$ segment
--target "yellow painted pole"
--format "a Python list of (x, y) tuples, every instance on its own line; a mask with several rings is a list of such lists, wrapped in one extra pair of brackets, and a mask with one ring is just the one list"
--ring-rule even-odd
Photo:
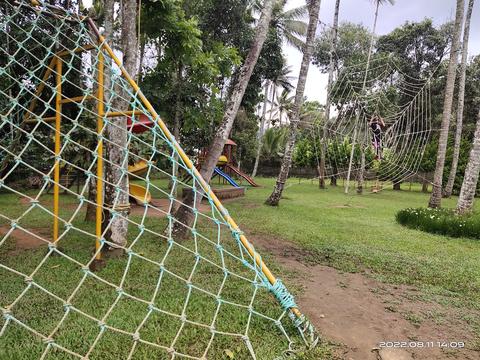
[[(122, 74), (133, 89), (137, 95), (137, 96), (147, 109), (153, 118), (156, 119), (158, 124), (164, 133), (167, 139), (171, 140), (173, 144), (185, 164), (195, 175), (195, 177), (199, 182), (203, 189), (211, 198), (218, 209), (234, 230), (240, 231), (238, 226), (220, 201), (210, 188), (194, 165), (183, 150), (176, 141), (172, 141), (174, 138), (167, 127), (146, 97), (144, 95), (137, 84), (124, 68), (121, 62), (110, 47), (105, 41), (104, 37), (99, 33), (97, 33), (99, 40), (103, 47), (121, 70)], [(254, 259), (256, 263), (261, 269), (263, 273), (271, 284), (275, 284), (276, 280), (275, 277), (245, 236), (246, 235), (240, 234), (240, 240), (249, 253)], [(298, 318), (302, 315), (298, 308), (292, 308), (291, 310)], [(96, 28), (90, 18), (89, 20), (95, 29)]]
[[(97, 261), (101, 259), (101, 254), (98, 250), (101, 248), (102, 225), (103, 203), (103, 142), (100, 138), (98, 141), (97, 154), (97, 168), (96, 191), (96, 237), (95, 248), (97, 252), (96, 257)], [(97, 106), (97, 133), (99, 136), (102, 132), (103, 127), (104, 105), (104, 56), (100, 49), (98, 54), (97, 77), (98, 75)]]
[[(57, 157), (60, 155), (61, 143), (61, 138), (60, 136), (61, 132), (62, 102), (61, 104), (62, 96), (62, 67), (63, 63), (59, 58), (56, 62), (56, 95), (55, 134), (55, 156)], [(54, 174), (54, 213), (53, 236), (53, 241), (57, 243), (59, 231), (59, 193), (60, 171), (60, 162), (56, 157), (55, 161)]]
[(50, 76), (56, 63), (56, 59), (54, 56), (47, 67), (47, 69), (44, 74), (42, 79), (41, 82), (37, 88), (33, 99), (29, 106), (28, 110), (25, 114), (24, 119), (24, 121), (30, 118), (30, 117), (35, 109), (38, 100), (37, 99), (41, 94), (46, 84), (46, 82)]

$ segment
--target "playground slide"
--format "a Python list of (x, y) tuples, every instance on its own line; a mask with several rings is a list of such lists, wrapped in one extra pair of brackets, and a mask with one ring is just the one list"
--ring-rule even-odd
[(218, 168), (216, 167), (214, 171), (216, 174), (222, 177), (229, 183), (233, 186), (239, 188), (240, 186), (229, 176)]
[(248, 183), (254, 187), (258, 187), (259, 185), (249, 176), (237, 168), (228, 164), (226, 165), (228, 168), (229, 169), (235, 173), (239, 176), (245, 179)]
[(147, 161), (143, 160), (141, 160), (133, 165), (129, 165), (128, 168), (128, 172), (138, 176), (142, 176), (143, 175), (147, 172), (148, 168), (148, 166)]
[(130, 197), (134, 199), (136, 201), (137, 205), (143, 205), (145, 201), (149, 203), (151, 202), (151, 193), (144, 187), (140, 185), (134, 184), (130, 184), (129, 187), (129, 193)]

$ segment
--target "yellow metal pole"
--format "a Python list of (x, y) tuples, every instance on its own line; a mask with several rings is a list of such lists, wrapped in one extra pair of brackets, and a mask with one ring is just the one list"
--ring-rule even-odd
[[(101, 260), (101, 253), (98, 251), (101, 246), (102, 226), (103, 204), (103, 140), (98, 139), (97, 156), (96, 202), (96, 237), (95, 248), (97, 252), (96, 256), (96, 260)], [(103, 129), (104, 103), (104, 56), (100, 49), (98, 54), (97, 77), (98, 75), (97, 106), (97, 134), (100, 135)]]
[(32, 101), (29, 106), (28, 110), (24, 116), (24, 120), (25, 120), (29, 119), (35, 109), (37, 103), (37, 99), (41, 94), (46, 84), (46, 82), (50, 76), (56, 63), (56, 59), (54, 56), (47, 67), (47, 69), (44, 74), (40, 84), (39, 85), (35, 92), (34, 97)]
[(63, 63), (59, 58), (56, 62), (56, 100), (55, 129), (55, 152), (56, 160), (55, 158), (54, 177), (54, 213), (53, 236), (53, 241), (57, 242), (58, 238), (59, 228), (59, 193), (60, 171), (60, 162), (57, 157), (60, 155), (61, 143), (60, 130), (61, 132), (62, 102), (61, 104), (62, 96), (62, 67)]
[[(99, 40), (103, 47), (121, 70), (122, 74), (133, 89), (141, 101), (161, 128), (167, 139), (174, 140), (172, 135), (167, 127), (146, 97), (144, 95), (137, 84), (124, 68), (121, 62), (110, 47), (105, 41), (104, 37), (98, 33)], [(220, 201), (210, 188), (194, 165), (183, 150), (176, 141), (171, 141), (187, 167), (195, 174), (195, 177), (199, 182), (203, 189), (211, 198), (216, 206), (233, 229), (237, 231), (241, 231), (238, 226)], [(256, 264), (260, 267), (263, 273), (271, 284), (275, 284), (276, 279), (270, 270), (262, 260), (259, 254), (255, 251), (253, 247), (245, 236), (246, 235), (240, 234), (240, 240), (250, 254), (255, 260)], [(295, 315), (299, 317), (302, 315), (298, 308), (292, 308), (291, 310)]]
[(131, 111), (119, 111), (109, 112), (105, 113), (105, 117), (112, 117), (127, 116), (131, 116), (136, 115), (134, 116), (141, 115), (145, 115), (144, 111), (138, 110), (133, 111), (129, 110)]

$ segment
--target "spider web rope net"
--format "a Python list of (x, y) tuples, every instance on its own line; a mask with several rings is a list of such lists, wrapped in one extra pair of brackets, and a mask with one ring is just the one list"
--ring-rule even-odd
[[(325, 178), (344, 180), (348, 177), (348, 169), (351, 161), (351, 183), (356, 180), (362, 168), (362, 148), (365, 155), (364, 180), (380, 180), (400, 183), (417, 174), (431, 133), (431, 110), (430, 79), (416, 79), (401, 71), (394, 58), (382, 55), (372, 59), (367, 71), (365, 64), (359, 64), (341, 69), (337, 79), (334, 83), (330, 92), (331, 106), (331, 118), (327, 121), (308, 122), (303, 125), (312, 129), (313, 148), (318, 166), (320, 166), (321, 151), (325, 151)], [(385, 122), (381, 136), (381, 157), (377, 160), (370, 121), (374, 115), (380, 116)]]
[[(241, 240), (242, 233), (230, 223), (196, 176), (179, 154), (174, 139), (168, 137), (129, 84), (88, 27), (86, 20), (44, 5), (32, 7), (26, 2), (2, 2), (0, 9), (1, 43), (6, 45), (0, 48), (0, 166), (0, 306), (3, 316), (0, 320), (0, 358), (57, 359), (189, 359), (222, 358), (231, 353), (237, 358), (272, 359), (283, 355), (299, 344), (315, 344), (317, 339), (312, 326), (304, 316), (294, 316), (290, 309), (296, 307), (293, 297), (279, 279), (272, 285), (262, 271), (255, 250), (250, 253)], [(104, 227), (99, 249), (95, 251), (95, 224), (84, 220), (87, 207), (97, 205), (88, 192), (97, 180), (96, 169), (99, 140), (117, 147), (106, 135), (107, 126), (116, 127), (115, 117), (103, 116), (103, 128), (96, 130), (97, 109), (96, 98), (98, 86), (96, 70), (104, 57), (109, 88), (105, 88), (104, 113), (126, 112), (115, 105), (119, 97), (129, 104), (132, 120), (120, 165), (103, 157), (105, 165), (114, 167), (133, 184), (142, 184), (154, 199), (130, 210), (127, 245), (121, 247), (126, 255), (117, 259), (107, 259), (105, 268), (97, 272), (89, 270), (97, 254), (106, 246), (119, 246), (108, 241), (109, 223)], [(186, 239), (174, 239), (171, 228), (175, 222), (174, 209), (181, 205), (181, 191), (192, 191), (196, 198), (192, 211), (195, 219)], [(59, 82), (62, 90), (61, 145), (57, 155), (54, 150), (55, 118), (58, 107)], [(116, 198), (111, 206), (103, 205), (103, 213), (111, 213), (111, 219), (121, 216), (122, 187), (117, 183), (105, 183), (116, 188)], [(62, 192), (59, 211), (56, 215), (50, 190), (53, 186), (55, 163), (63, 175), (57, 184)], [(153, 122), (153, 127), (142, 133), (133, 132), (135, 125), (143, 126), (137, 114), (142, 114)], [(55, 217), (59, 224), (58, 242), (52, 242), (52, 224)], [(79, 181), (76, 187), (67, 184), (67, 174), (75, 174)], [(142, 175), (127, 165), (146, 164)], [(180, 173), (190, 173), (189, 180), (182, 180)], [(62, 72), (58, 73), (55, 63), (62, 62)]]

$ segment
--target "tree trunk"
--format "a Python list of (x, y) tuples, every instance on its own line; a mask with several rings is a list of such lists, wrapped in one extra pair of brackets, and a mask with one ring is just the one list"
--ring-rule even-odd
[(263, 139), (264, 131), (266, 116), (266, 111), (268, 100), (268, 95), (269, 85), (268, 81), (266, 81), (265, 86), (265, 96), (262, 113), (261, 121), (258, 133), (257, 145), (257, 149), (254, 167), (251, 176), (252, 178), (256, 176), (258, 169), (259, 162), (261, 154), (263, 143)]
[(398, 191), (402, 190), (401, 189), (401, 182), (393, 182), (393, 190)]
[[(377, 23), (380, 0), (376, 0), (376, 6), (374, 20), (371, 37), (364, 78), (361, 92), (364, 93), (366, 85), (372, 52), (375, 39), (375, 35)], [(357, 111), (357, 116), (355, 124), (355, 128), (348, 170), (345, 189), (345, 193), (347, 194), (349, 190), (349, 186), (352, 166), (354, 157), (354, 153), (358, 132), (357, 128), (359, 125), (359, 114)], [(365, 164), (363, 163), (360, 168), (357, 176), (358, 180), (358, 184), (363, 184), (363, 175)], [(361, 144), (360, 147), (362, 161), (365, 155), (363, 148), (363, 144)], [(361, 194), (364, 190), (357, 188), (357, 193)], [(364, 128), (361, 125), (360, 128)]]
[(470, 152), (468, 163), (466, 168), (463, 182), (458, 200), (456, 211), (460, 214), (464, 214), (471, 211), (478, 181), (480, 169), (480, 110), (477, 117), (476, 130), (474, 136), (473, 146)]
[[(264, 43), (266, 39), (272, 15), (274, 0), (265, 0), (263, 10), (256, 29), (256, 34), (246, 59), (240, 71), (237, 82), (233, 88), (227, 102), (225, 112), (221, 123), (217, 130), (216, 134), (210, 147), (208, 154), (200, 172), (205, 181), (209, 182), (211, 178), (218, 159), (222, 152), (231, 130), (246, 89)], [(192, 192), (183, 199), (183, 205), (175, 212), (174, 216), (178, 221), (174, 223), (171, 233), (180, 238), (185, 238), (191, 224), (193, 223), (194, 215), (191, 208), (195, 206), (193, 192)], [(197, 197), (201, 199), (203, 193)]]
[[(123, 116), (109, 119), (107, 124), (106, 129), (105, 156), (108, 160), (105, 169), (105, 206), (109, 207), (110, 211), (106, 212), (103, 224), (107, 240), (121, 247), (125, 246), (127, 241), (129, 198), (129, 186), (127, 169), (128, 165), (127, 136), (127, 118)], [(137, 65), (137, 54), (136, 23), (137, 5), (136, 0), (123, 0), (121, 10), (122, 18), (121, 41), (123, 56), (123, 64), (127, 72), (134, 78), (136, 77)], [(112, 107), (117, 111), (127, 111), (129, 107), (128, 94), (125, 90), (117, 88), (118, 96), (114, 96), (112, 100)]]
[[(357, 194), (362, 194), (363, 192), (364, 177), (365, 169), (365, 148), (367, 140), (367, 134), (365, 133), (363, 137), (362, 142), (360, 147), (361, 155), (361, 163), (358, 175), (358, 179)], [(375, 36), (377, 23), (378, 19), (378, 15), (380, 0), (376, 0), (376, 8), (372, 33), (367, 61), (367, 68), (364, 79), (362, 93), (365, 89), (371, 57), (373, 48), (375, 41)]]
[(442, 117), (442, 121), (439, 140), (436, 165), (433, 182), (433, 189), (428, 206), (431, 208), (436, 208), (441, 206), (442, 192), (442, 184), (445, 161), (449, 129), (452, 107), (458, 59), (459, 45), (463, 19), (464, 9), (464, 0), (457, 0), (455, 24), (450, 55), (444, 101), (444, 105)]
[(97, 195), (96, 188), (96, 179), (95, 177), (91, 177), (88, 186), (88, 200), (85, 217), (85, 221), (88, 222), (94, 222), (96, 219), (96, 193)]
[(428, 193), (428, 189), (429, 181), (427, 179), (423, 179), (422, 184), (422, 192), (424, 193)]
[[(335, 58), (334, 54), (336, 50), (338, 29), (339, 12), (340, 0), (336, 0), (335, 7), (334, 17), (333, 22), (331, 47), (329, 57), (329, 68), (327, 88), (327, 96), (325, 110), (325, 120), (322, 133), (322, 144), (320, 163), (320, 175), (319, 186), (321, 189), (325, 188), (325, 173), (327, 147), (328, 129), (328, 124), (330, 120), (331, 94), (330, 95), (333, 83), (333, 78), (335, 67)], [(333, 185), (333, 179), (336, 174), (332, 175), (331, 185)], [(336, 187), (336, 180), (335, 185)]]
[(363, 139), (362, 142), (360, 146), (361, 156), (361, 160), (360, 167), (358, 175), (357, 194), (363, 194), (364, 182), (364, 171), (366, 159), (365, 158), (364, 143)]
[(294, 150), (300, 113), (300, 108), (303, 101), (305, 87), (313, 48), (313, 44), (318, 23), (319, 12), (321, 0), (311, 0), (309, 8), (309, 21), (306, 39), (296, 92), (292, 116), (289, 127), (289, 135), (284, 156), (282, 160), (281, 168), (273, 191), (266, 201), (266, 204), (272, 206), (278, 206), (288, 175), (291, 164), (293, 150)]
[[(178, 63), (175, 79), (175, 107), (174, 122), (173, 135), (176, 140), (179, 141), (180, 136), (181, 120), (183, 111), (182, 110), (182, 92), (183, 70), (183, 65)], [(174, 153), (173, 159), (174, 159), (172, 166), (172, 175), (178, 178), (178, 172), (179, 166), (178, 162), (179, 158), (177, 153)], [(169, 188), (172, 192), (172, 196), (177, 199), (178, 193), (178, 188), (173, 186), (176, 184), (170, 178)]]
[(467, 12), (465, 20), (465, 24), (463, 37), (462, 54), (460, 69), (460, 74), (458, 96), (458, 100), (456, 120), (456, 128), (452, 161), (450, 172), (447, 184), (444, 191), (443, 196), (447, 198), (451, 196), (457, 171), (458, 163), (459, 159), (461, 139), (463, 123), (464, 101), (466, 77), (466, 72), (468, 56), (468, 48), (470, 25), (473, 7), (475, 0), (469, 0)]
[[(271, 86), (272, 91), (271, 98), (271, 102), (270, 111), (269, 122), (272, 123), (274, 110), (275, 105), (276, 89), (276, 84), (274, 83), (272, 83), (272, 88)], [(281, 124), (281, 118), (280, 120), (280, 126)]]

